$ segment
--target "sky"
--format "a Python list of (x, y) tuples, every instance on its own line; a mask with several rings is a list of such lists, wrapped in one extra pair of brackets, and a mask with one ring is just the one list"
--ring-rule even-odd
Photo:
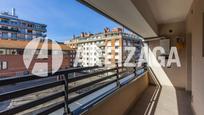
[(11, 9), (14, 8), (16, 9), (16, 13), (20, 19), (22, 19), (40, 23), (48, 25), (47, 26), (47, 35), (49, 39), (51, 39), (62, 42), (70, 39), (75, 35), (80, 35), (81, 32), (89, 32), (93, 33), (102, 32), (105, 27), (113, 28), (115, 27), (119, 27), (119, 25), (110, 20), (103, 16), (97, 13), (91, 9), (83, 5), (75, 0), (0, 0), (0, 11), (7, 11), (11, 12)]

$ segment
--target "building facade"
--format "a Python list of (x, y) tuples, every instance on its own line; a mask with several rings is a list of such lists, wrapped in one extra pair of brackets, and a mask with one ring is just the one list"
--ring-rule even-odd
[(20, 19), (18, 17), (15, 12), (15, 10), (13, 7), (12, 12), (13, 13), (5, 12), (0, 13), (0, 39), (4, 39), (21, 40), (31, 40), (35, 38), (36, 38), (40, 37), (45, 39), (47, 30), (46, 29), (47, 25), (43, 24), (41, 24), (33, 22)]
[[(83, 67), (92, 66), (110, 64), (114, 64), (120, 62), (120, 61), (124, 62), (126, 60), (128, 51), (124, 49), (127, 47), (136, 47), (136, 50), (134, 58), (132, 61), (137, 59), (141, 50), (142, 42), (138, 35), (127, 33), (125, 33), (122, 28), (117, 28), (110, 30), (109, 28), (105, 28), (103, 33), (92, 34), (88, 33), (83, 33), (79, 36), (74, 38), (68, 42), (65, 43), (70, 47), (73, 48), (72, 54), (70, 54), (72, 58), (71, 58), (70, 62), (71, 66), (74, 66), (74, 60), (78, 58), (78, 65), (76, 66), (85, 66)], [(79, 51), (78, 56), (76, 52), (76, 51)]]
[[(30, 74), (32, 71), (34, 64), (39, 62), (42, 63), (47, 63), (48, 65), (48, 71), (52, 71), (52, 51), (53, 51), (50, 43), (48, 43), (48, 54), (47, 58), (40, 58), (39, 60), (38, 56), (41, 50), (40, 44), (36, 51), (33, 58), (29, 68), (27, 69), (25, 65), (23, 60), (23, 56), (24, 50), (29, 41), (23, 40), (25, 41), (19, 40), (0, 40), (0, 78), (5, 77), (16, 76), (20, 76)], [(60, 69), (66, 69), (70, 67), (70, 57), (69, 52), (70, 54), (70, 49), (67, 45), (61, 44), (59, 44), (63, 52), (63, 62), (61, 66), (60, 65)], [(42, 71), (44, 70), (39, 70), (39, 72)]]

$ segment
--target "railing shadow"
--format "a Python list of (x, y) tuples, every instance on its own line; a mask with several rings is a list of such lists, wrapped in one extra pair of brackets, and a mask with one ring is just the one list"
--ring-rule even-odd
[(150, 83), (148, 88), (146, 90), (141, 96), (132, 108), (130, 108), (130, 110), (128, 114), (129, 115), (154, 115), (156, 107), (157, 107), (159, 96), (160, 98), (161, 89), (162, 89), (161, 85), (158, 80), (155, 76), (151, 69), (152, 68), (148, 68), (149, 74), (149, 78), (151, 75), (151, 78), (154, 83)]

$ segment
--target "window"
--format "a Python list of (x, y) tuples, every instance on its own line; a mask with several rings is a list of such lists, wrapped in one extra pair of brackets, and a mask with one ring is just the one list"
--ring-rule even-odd
[(22, 33), (25, 33), (27, 31), (24, 29), (20, 29), (21, 34)]
[(15, 21), (11, 21), (10, 20), (11, 24), (15, 24), (15, 25), (19, 23)]
[(11, 38), (17, 38), (17, 33), (11, 33)]
[(8, 69), (8, 65), (7, 61), (0, 61), (0, 70), (3, 70)]
[(28, 33), (32, 33), (34, 31), (30, 30), (27, 30)]
[(28, 35), (27, 38), (29, 40), (33, 39), (32, 38), (32, 35)]
[(108, 41), (107, 46), (111, 46), (111, 41)]
[(23, 50), (19, 49), (18, 51), (17, 49), (17, 54), (19, 55), (23, 55)]
[(2, 37), (4, 38), (8, 38), (8, 32), (2, 32)]
[(0, 55), (3, 55), (4, 53), (4, 52), (0, 50)]
[(3, 18), (5, 19), (1, 19), (1, 22), (8, 23), (9, 21), (9, 19)]
[(41, 26), (42, 29), (46, 29), (46, 26)]
[(4, 49), (0, 49), (0, 55), (5, 55), (6, 54), (6, 50)]
[(2, 26), (2, 29), (8, 29), (8, 27), (6, 26)]
[(119, 43), (119, 40), (116, 40), (115, 42), (115, 46), (116, 44), (118, 47)]
[(36, 28), (39, 29), (42, 27), (40, 25), (36, 25)]
[(23, 34), (18, 34), (18, 39), (25, 39), (25, 35)]
[(33, 25), (31, 24), (26, 25), (29, 27), (33, 27)]
[(115, 49), (118, 49), (119, 47), (120, 46), (115, 46)]
[(12, 30), (18, 31), (18, 28), (14, 27), (11, 27)]
[(23, 26), (25, 27), (26, 25), (27, 24), (23, 22), (22, 25)]
[(7, 49), (6, 52), (7, 55), (17, 55), (17, 50), (15, 49)]
[(2, 69), (7, 69), (7, 63), (8, 62), (4, 61), (2, 63)]
[(10, 54), (15, 55), (17, 54), (17, 51), (15, 50), (10, 50)]
[(131, 46), (131, 44), (129, 40), (128, 42), (128, 46)]

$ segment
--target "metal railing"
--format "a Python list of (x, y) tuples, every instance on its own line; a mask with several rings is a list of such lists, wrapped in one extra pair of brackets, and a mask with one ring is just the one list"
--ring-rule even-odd
[[(37, 114), (42, 115), (48, 114), (53, 112), (62, 108), (64, 108), (64, 112), (65, 114), (72, 113), (69, 108), (69, 105), (74, 102), (85, 97), (111, 84), (116, 83), (118, 87), (121, 87), (120, 80), (124, 78), (129, 74), (135, 74), (135, 76), (139, 76), (136, 74), (138, 69), (144, 69), (144, 66), (139, 68), (133, 67), (135, 68), (128, 68), (119, 67), (116, 63), (116, 66), (112, 68), (91, 72), (89, 74), (85, 74), (79, 75), (73, 77), (69, 77), (70, 72), (71, 73), (83, 71), (86, 71), (95, 70), (99, 68), (97, 67), (75, 68), (66, 70), (62, 70), (57, 72), (54, 74), (49, 73), (47, 77), (46, 78), (51, 77), (49, 78), (63, 77), (63, 79), (41, 84), (40, 85), (27, 87), (20, 89), (3, 93), (0, 93), (0, 102), (2, 102), (14, 99), (14, 98), (18, 98), (26, 95), (41, 91), (46, 90), (60, 86), (64, 86), (64, 90), (52, 94), (30, 102), (16, 106), (16, 107), (11, 108), (1, 111), (0, 112), (1, 115), (7, 115), (19, 113), (32, 108), (59, 98), (64, 98), (62, 101), (55, 103), (48, 107), (38, 112), (37, 113)], [(28, 75), (26, 76), (18, 77), (14, 77), (2, 79), (0, 81), (0, 87), (21, 83), (32, 81), (32, 80), (45, 79), (45, 77), (40, 77), (33, 75)], [(95, 77), (102, 74), (103, 75), (105, 76), (101, 77), (97, 77), (97, 79), (93, 80), (87, 80), (89, 81), (78, 85), (74, 87), (69, 87), (69, 85), (79, 81)], [(81, 93), (71, 98), (70, 99), (69, 95), (85, 88), (86, 88), (98, 84), (96, 87), (92, 88), (85, 92)]]

